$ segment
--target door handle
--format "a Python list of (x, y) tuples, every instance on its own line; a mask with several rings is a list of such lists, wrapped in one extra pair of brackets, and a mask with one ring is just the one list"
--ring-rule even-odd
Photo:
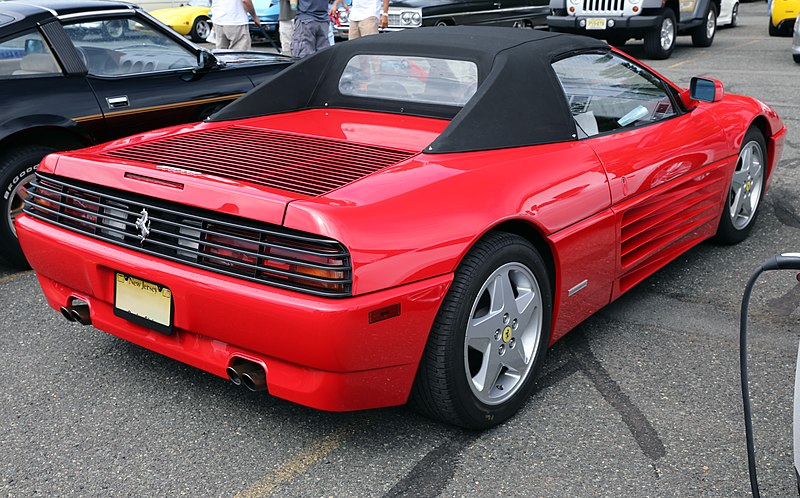
[(500, 2), (497, 2), (493, 3), (493, 5), (495, 8), (499, 8), (501, 7), (501, 3)]
[(127, 96), (119, 96), (115, 97), (107, 97), (106, 99), (109, 109), (116, 109), (129, 106), (129, 101)]

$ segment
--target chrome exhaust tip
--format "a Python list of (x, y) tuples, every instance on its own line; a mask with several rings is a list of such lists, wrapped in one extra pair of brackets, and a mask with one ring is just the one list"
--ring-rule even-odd
[(238, 357), (234, 359), (232, 364), (226, 368), (226, 372), (229, 378), (234, 385), (243, 385), (252, 391), (259, 391), (266, 390), (266, 373), (264, 368), (259, 364), (253, 361), (243, 359)]
[(91, 325), (91, 318), (88, 304), (77, 304), (79, 305), (62, 306), (60, 309), (61, 314), (70, 322), (77, 322), (83, 325)]
[(65, 319), (71, 322), (74, 322), (75, 320), (70, 311), (67, 307), (63, 306), (60, 309), (61, 314), (63, 315)]
[(91, 319), (88, 305), (84, 304), (82, 305), (78, 305), (66, 307), (75, 322), (77, 322), (83, 325), (91, 325)]
[(267, 389), (266, 382), (266, 374), (263, 368), (258, 367), (258, 369), (242, 374), (242, 384), (250, 390), (255, 392), (262, 391)]
[(242, 382), (241, 375), (234, 366), (230, 366), (226, 368), (226, 372), (229, 378), (233, 384), (239, 386)]

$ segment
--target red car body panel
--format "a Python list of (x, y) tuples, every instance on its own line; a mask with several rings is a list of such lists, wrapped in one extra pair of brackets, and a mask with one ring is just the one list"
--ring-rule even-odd
[[(92, 323), (102, 330), (220, 376), (239, 357), (263, 365), (270, 394), (325, 410), (349, 410), (401, 404), (406, 401), (430, 330), (458, 266), (472, 246), (488, 231), (500, 229), (520, 234), (537, 244), (551, 273), (554, 303), (550, 343), (667, 263), (716, 232), (743, 137), (752, 124), (764, 130), (768, 147), (767, 181), (782, 151), (785, 129), (773, 109), (753, 99), (727, 94), (719, 103), (690, 103), (692, 110), (657, 123), (581, 140), (469, 152), (433, 153), (425, 150), (448, 126), (449, 120), (364, 111), (324, 108), (238, 120), (234, 125), (252, 130), (275, 130), (305, 137), (379, 146), (408, 152), (408, 158), (317, 196), (294, 193), (237, 179), (134, 160), (110, 160), (108, 154), (117, 149), (170, 137), (233, 126), (229, 121), (160, 130), (85, 150), (48, 156), (37, 171), (49, 174), (334, 239), (348, 249), (352, 267), (352, 295), (338, 299), (318, 297), (231, 277), (152, 256), (60, 228), (25, 214), (15, 220), (20, 242), (41, 283), (50, 306), (57, 309), (79, 299), (89, 304)], [(121, 272), (166, 286), (173, 293), (174, 334), (167, 336), (114, 315), (114, 272)], [(397, 315), (374, 321), (369, 313), (397, 309)], [(223, 153), (241, 154), (242, 143), (231, 143)]]
[[(405, 403), (431, 325), (453, 275), (448, 275), (368, 295), (341, 300), (326, 300), (206, 272), (150, 257), (61, 230), (29, 217), (21, 217), (17, 223), (30, 265), (35, 267), (47, 301), (56, 310), (75, 297), (90, 304), (92, 323), (99, 329), (222, 377), (235, 356), (263, 364), (268, 375), (270, 393), (315, 408), (334, 411), (362, 409)], [(115, 270), (168, 286), (174, 295), (174, 333), (168, 336), (115, 316), (113, 312)], [(398, 317), (369, 324), (369, 312), (398, 303), (402, 312)]]

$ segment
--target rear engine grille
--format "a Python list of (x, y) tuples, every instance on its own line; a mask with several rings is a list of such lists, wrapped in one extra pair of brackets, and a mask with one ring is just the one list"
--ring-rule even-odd
[(624, 0), (583, 0), (583, 13), (615, 15), (622, 15), (624, 8)]
[(245, 181), (290, 192), (311, 196), (319, 196), (413, 156), (411, 152), (326, 138), (312, 137), (297, 134), (237, 126), (188, 133), (121, 147), (104, 153), (106, 157), (144, 162)]
[(234, 217), (71, 180), (38, 174), (29, 186), (24, 212), (37, 219), (122, 247), (218, 273), (278, 287), (326, 297), (346, 297), (352, 294), (352, 269), (348, 250), (338, 241), (277, 226)]

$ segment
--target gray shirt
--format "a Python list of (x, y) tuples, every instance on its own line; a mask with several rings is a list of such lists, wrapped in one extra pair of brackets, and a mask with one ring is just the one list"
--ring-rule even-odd
[(329, 0), (298, 0), (296, 18), (302, 22), (314, 21), (323, 22), (329, 22), (328, 9)]

